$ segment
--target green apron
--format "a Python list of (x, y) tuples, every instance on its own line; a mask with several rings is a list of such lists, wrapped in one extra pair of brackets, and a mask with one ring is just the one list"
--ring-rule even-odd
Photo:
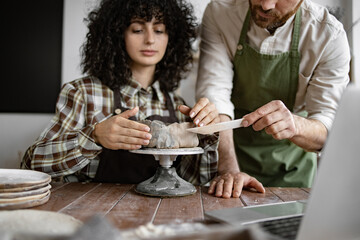
[[(234, 69), (233, 90), (231, 99), (235, 107), (235, 118), (240, 118), (244, 115), (255, 110), (261, 106), (273, 100), (281, 100), (286, 105), (288, 109), (293, 110), (298, 83), (300, 56), (298, 49), (301, 20), (301, 12), (299, 8), (296, 14), (290, 52), (273, 55), (260, 54), (259, 52), (249, 46), (246, 41), (247, 33), (251, 16), (249, 10), (243, 26), (234, 60)], [(234, 141), (236, 152), (241, 170), (258, 179), (264, 186), (291, 187), (311, 187), (316, 171), (316, 154), (305, 151), (287, 139), (281, 140), (276, 140), (270, 135), (266, 134), (265, 130), (255, 132), (251, 126), (246, 128), (239, 128), (234, 130)]]

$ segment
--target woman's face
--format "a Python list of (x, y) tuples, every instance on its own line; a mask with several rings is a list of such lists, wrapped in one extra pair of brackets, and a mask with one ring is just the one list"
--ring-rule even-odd
[(130, 25), (125, 32), (125, 40), (126, 50), (132, 61), (130, 64), (132, 68), (147, 67), (155, 67), (156, 64), (161, 61), (165, 53), (168, 42), (168, 36), (165, 25), (154, 18), (149, 23), (142, 19), (133, 19)]

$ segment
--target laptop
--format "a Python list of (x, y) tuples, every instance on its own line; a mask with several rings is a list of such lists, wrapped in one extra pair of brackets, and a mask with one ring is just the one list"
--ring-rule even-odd
[[(308, 202), (300, 201), (289, 202), (278, 204), (271, 204), (237, 208), (224, 209), (205, 212), (205, 216), (211, 219), (239, 226), (248, 226), (255, 223), (261, 226), (264, 226), (271, 222), (283, 222), (289, 225), (295, 218), (300, 223), (293, 236), (287, 237), (281, 236), (285, 239), (292, 239), (303, 240), (314, 239), (318, 240), (322, 239), (333, 240), (360, 239), (360, 86), (349, 85), (343, 95), (331, 130), (323, 150), (319, 166), (318, 174), (313, 185)], [(276, 231), (270, 231), (273, 235)]]

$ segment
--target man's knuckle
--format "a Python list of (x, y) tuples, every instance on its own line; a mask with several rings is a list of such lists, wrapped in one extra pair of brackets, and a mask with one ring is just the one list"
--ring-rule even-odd
[(281, 140), (282, 139), (281, 134), (277, 133), (272, 135), (274, 139), (279, 140)]
[(273, 121), (272, 117), (268, 115), (267, 115), (263, 117), (263, 121), (266, 126), (270, 125)]
[(271, 134), (270, 128), (268, 126), (266, 129), (265, 127), (265, 131), (267, 134)]
[(273, 101), (275, 105), (279, 107), (283, 107), (284, 105), (282, 101), (280, 100), (275, 100)]
[(262, 108), (258, 108), (255, 112), (257, 114), (261, 116), (263, 115), (263, 111)]

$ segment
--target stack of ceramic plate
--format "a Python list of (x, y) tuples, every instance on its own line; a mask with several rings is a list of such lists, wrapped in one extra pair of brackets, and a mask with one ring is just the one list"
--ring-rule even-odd
[(31, 170), (15, 169), (0, 169), (0, 210), (8, 209), (12, 209), (27, 208), (37, 206), (45, 203), (49, 200), (50, 194), (50, 184), (51, 178), (48, 174), (41, 172)]

